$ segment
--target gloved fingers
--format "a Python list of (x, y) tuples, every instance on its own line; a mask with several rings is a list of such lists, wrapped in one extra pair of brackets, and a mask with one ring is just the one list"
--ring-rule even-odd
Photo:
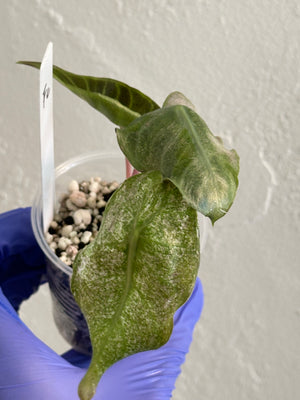
[(43, 264), (44, 258), (43, 254), (36, 241), (32, 230), (30, 214), (31, 210), (30, 208), (20, 208), (0, 214), (0, 265), (12, 256), (22, 255), (25, 263), (32, 266), (39, 266)]
[(26, 299), (35, 292), (40, 284), (45, 281), (45, 266), (44, 257), (34, 237), (31, 226), (30, 215), (30, 207), (23, 209), (18, 209), (4, 213), (0, 215), (0, 285), (4, 293), (15, 309), (17, 310), (21, 302)]
[(29, 271), (31, 270), (23, 272), (25, 273), (20, 273), (16, 276), (7, 277), (4, 282), (0, 285), (5, 295), (15, 310), (18, 311), (19, 308), (22, 302), (30, 297), (34, 293), (36, 292), (40, 285), (40, 284), (45, 282), (46, 278), (42, 271), (38, 270)]
[(181, 350), (186, 353), (188, 352), (189, 346), (192, 340), (193, 331), (196, 324), (200, 317), (203, 307), (204, 299), (203, 288), (201, 282), (197, 277), (194, 289), (189, 299), (176, 312), (174, 316), (174, 325), (172, 334), (168, 342), (164, 346), (167, 348), (176, 348)]
[(47, 400), (59, 399), (63, 400), (78, 399), (77, 390), (78, 385), (86, 370), (80, 368), (76, 368), (53, 351), (33, 334), (19, 318), (17, 314), (8, 302), (0, 289), (0, 399)]
[(0, 327), (1, 325), (0, 334), (0, 356), (6, 355), (10, 355), (14, 357), (26, 357), (33, 358), (35, 353), (40, 351), (44, 347), (59, 358), (61, 358), (49, 348), (39, 339), (33, 334), (20, 318), (0, 288)]
[[(3, 315), (9, 316), (13, 319), (19, 320), (19, 317), (17, 313), (10, 302), (8, 300), (4, 294), (0, 286), (0, 310), (4, 313), (0, 315), (3, 316), (5, 316)], [(5, 327), (4, 322), (3, 322), (0, 317), (0, 321), (1, 329), (4, 329)], [(0, 345), (1, 347), (1, 342)]]
[(77, 367), (86, 369), (89, 367), (91, 359), (91, 357), (80, 353), (76, 351), (73, 348), (60, 356), (71, 364)]
[[(75, 368), (65, 359), (60, 356), (51, 349), (37, 337), (33, 334), (20, 318), (4, 295), (0, 287), (0, 290), (0, 374), (1, 382), (8, 381), (19, 375), (26, 374), (26, 368), (24, 368), (24, 363), (30, 365), (30, 368), (43, 368), (43, 366), (48, 369), (52, 366), (52, 368)], [(4, 380), (4, 374), (6, 377)]]

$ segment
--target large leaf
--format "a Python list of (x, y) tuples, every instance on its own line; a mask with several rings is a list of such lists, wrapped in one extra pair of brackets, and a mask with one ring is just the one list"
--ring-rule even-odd
[(100, 231), (94, 242), (80, 252), (75, 261), (72, 282), (72, 291), (86, 318), (89, 327), (93, 349), (93, 357), (89, 368), (79, 387), (80, 398), (86, 400), (92, 398), (99, 380), (106, 369), (115, 362), (134, 353), (158, 348), (168, 341), (173, 327), (173, 314), (189, 297), (194, 286), (199, 264), (199, 239), (197, 227), (197, 212), (185, 202), (177, 188), (170, 181), (164, 181), (160, 172), (151, 172), (137, 175), (126, 180), (111, 198), (106, 208)]
[(122, 150), (135, 169), (142, 171), (160, 170), (165, 178), (170, 179), (178, 188), (188, 203), (203, 214), (211, 219), (213, 223), (225, 214), (231, 206), (235, 196), (238, 184), (239, 159), (237, 154), (234, 150), (230, 151), (224, 148), (221, 139), (216, 137), (211, 133), (206, 124), (192, 109), (182, 105), (176, 105), (160, 109), (139, 117), (128, 126), (117, 130), (118, 141)]
[[(55, 79), (74, 93), (89, 103), (93, 107), (102, 113), (115, 124), (121, 126), (126, 126), (136, 118), (143, 114), (159, 108), (159, 106), (151, 99), (138, 90), (119, 81), (107, 78), (100, 78), (88, 76), (78, 75), (67, 71), (54, 65), (53, 68), (53, 75)], [(18, 64), (28, 65), (39, 69), (41, 62), (19, 61)]]

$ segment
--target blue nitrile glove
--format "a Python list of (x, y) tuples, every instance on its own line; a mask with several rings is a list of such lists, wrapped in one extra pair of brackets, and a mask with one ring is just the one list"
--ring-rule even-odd
[[(35, 336), (19, 318), (16, 312), (21, 302), (32, 294), (44, 279), (44, 258), (32, 234), (30, 219), (30, 208), (11, 211), (0, 215), (0, 379), (0, 400), (78, 400), (77, 387), (89, 363), (89, 358), (71, 350), (62, 357), (57, 354)], [(156, 350), (135, 354), (116, 363), (105, 372), (96, 391), (95, 400), (163, 400), (170, 399), (175, 382), (190, 345), (195, 324), (199, 318), (203, 303), (202, 287), (198, 278), (191, 298), (176, 313), (173, 333), (167, 344)]]

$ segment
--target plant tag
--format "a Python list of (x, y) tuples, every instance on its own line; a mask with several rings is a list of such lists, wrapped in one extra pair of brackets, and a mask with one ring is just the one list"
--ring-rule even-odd
[(41, 64), (40, 71), (40, 134), (41, 156), (42, 193), (43, 228), (45, 233), (53, 217), (54, 204), (55, 194), (55, 179), (54, 156), (53, 120), (53, 45), (51, 41), (48, 45)]

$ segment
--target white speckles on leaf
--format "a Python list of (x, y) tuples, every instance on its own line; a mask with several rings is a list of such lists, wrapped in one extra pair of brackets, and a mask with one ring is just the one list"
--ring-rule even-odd
[(88, 323), (93, 347), (93, 359), (90, 367), (80, 386), (81, 391), (98, 382), (105, 370), (116, 361), (131, 354), (156, 348), (166, 343), (171, 333), (174, 313), (187, 299), (193, 288), (199, 264), (199, 238), (197, 232), (197, 213), (193, 208), (189, 207), (176, 187), (170, 182), (165, 182), (159, 172), (151, 172), (137, 175), (124, 182), (111, 198), (107, 205), (100, 230), (94, 242), (77, 255), (74, 265), (74, 271), (72, 279), (72, 291), (84, 314)]

